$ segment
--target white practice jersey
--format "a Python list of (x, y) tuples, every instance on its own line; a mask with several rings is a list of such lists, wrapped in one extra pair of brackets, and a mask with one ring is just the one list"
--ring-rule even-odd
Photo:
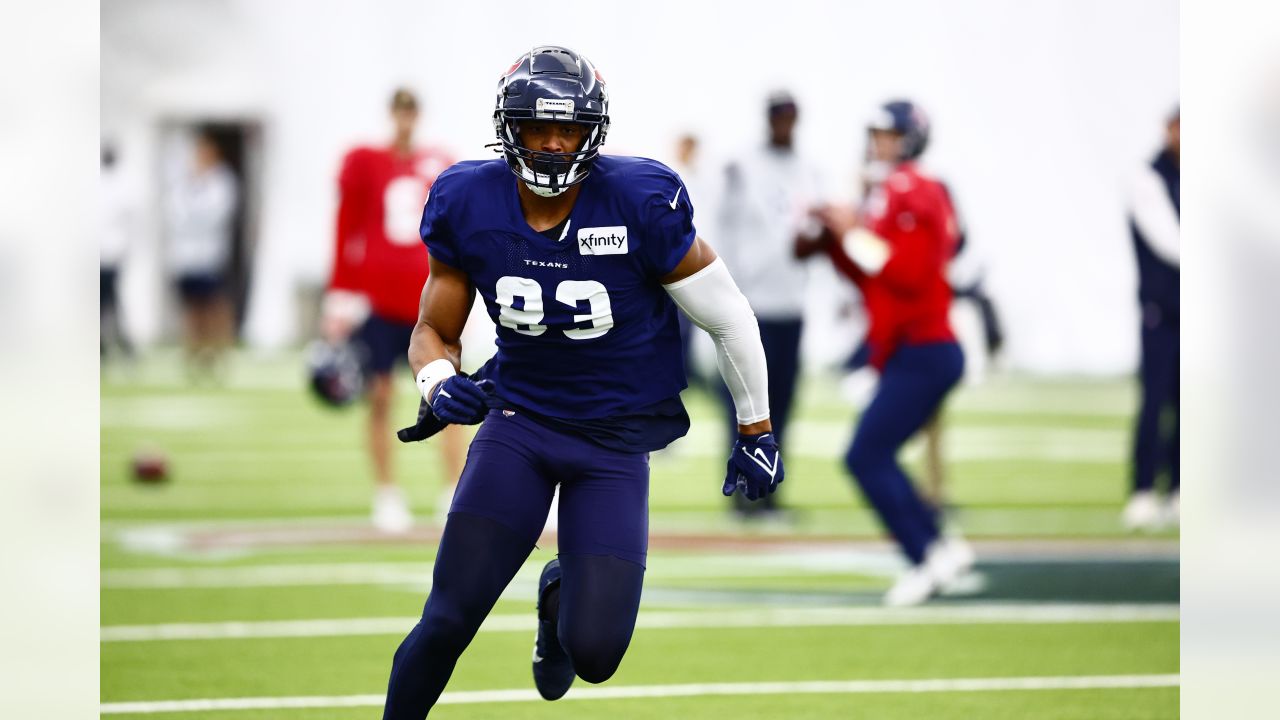
[(824, 201), (820, 177), (816, 167), (794, 151), (760, 146), (727, 163), (714, 236), (709, 234), (709, 241), (725, 262), (739, 287), (747, 297), (756, 315), (766, 319), (799, 319), (804, 313), (807, 272), (804, 262), (796, 259), (793, 250), (796, 235), (815, 226), (809, 211)]
[(169, 258), (171, 269), (177, 274), (219, 273), (225, 270), (231, 255), (232, 227), (238, 200), (238, 183), (234, 174), (224, 165), (219, 165), (211, 170), (184, 178), (179, 185), (173, 188), (169, 199), (168, 220), (170, 233)]

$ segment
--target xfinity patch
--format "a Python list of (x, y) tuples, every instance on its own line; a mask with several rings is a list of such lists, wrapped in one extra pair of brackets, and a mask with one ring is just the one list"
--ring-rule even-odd
[(577, 235), (579, 254), (584, 255), (612, 255), (628, 253), (627, 232), (626, 226), (580, 228)]

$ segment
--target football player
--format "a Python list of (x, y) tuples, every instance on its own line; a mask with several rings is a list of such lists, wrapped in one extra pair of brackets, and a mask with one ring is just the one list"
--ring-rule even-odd
[[(946, 194), (956, 221), (957, 235), (954, 255), (948, 264), (947, 276), (952, 295), (948, 317), (964, 355), (964, 379), (967, 384), (978, 384), (984, 380), (987, 366), (999, 352), (1004, 342), (1003, 333), (995, 303), (984, 287), (985, 266), (968, 237), (951, 189), (945, 182), (938, 180)], [(939, 513), (947, 509), (945, 466), (942, 455), (943, 418), (940, 412), (924, 424), (922, 431), (924, 447), (925, 500)], [(864, 339), (843, 365), (848, 374), (841, 385), (849, 400), (861, 410), (869, 402), (878, 378), (878, 370), (870, 365), (870, 347)], [(885, 161), (874, 156), (873, 144), (869, 142), (861, 173), (862, 196), (860, 200), (864, 213), (870, 206), (866, 199), (876, 193), (888, 170)], [(822, 251), (832, 238), (828, 233), (814, 237), (796, 239), (796, 253), (799, 258)], [(923, 140), (922, 149), (927, 142), (930, 129), (927, 122), (915, 131)], [(852, 220), (865, 219), (865, 215)]]
[[(648, 454), (687, 433), (690, 421), (678, 395), (685, 386), (677, 318), (678, 308), (713, 336), (722, 374), (737, 404), (738, 433), (721, 492), (757, 499), (773, 492), (785, 476), (770, 425), (765, 359), (751, 307), (711, 247), (697, 236), (686, 188), (675, 173), (655, 160), (600, 155), (610, 125), (604, 78), (586, 58), (567, 48), (543, 45), (521, 55), (500, 78), (493, 118), (503, 159), (461, 162), (439, 177), (427, 203), (420, 230), (432, 260), (408, 357), (423, 395), (438, 422), (482, 424), (471, 445), (436, 557), (432, 587), (420, 620), (401, 644), (393, 660), (384, 718), (422, 720), (442, 692), (459, 657), (539, 538), (557, 484), (560, 490), (558, 556), (545, 565), (538, 585), (536, 637), (532, 668), (536, 688), (549, 701), (563, 696), (576, 677), (595, 684), (612, 677), (628, 646), (637, 616), (647, 552)], [(497, 328), (497, 352), (479, 380), (458, 373), (461, 334), (474, 293), (479, 293)]]
[[(408, 89), (395, 90), (390, 105), (395, 137), (389, 146), (355, 148), (344, 157), (339, 180), (340, 195), (336, 225), (336, 244), (332, 274), (322, 307), (321, 334), (329, 343), (340, 344), (353, 335), (364, 346), (369, 410), (367, 441), (376, 485), (372, 511), (373, 525), (384, 532), (399, 533), (408, 530), (413, 520), (403, 495), (394, 478), (391, 460), (390, 408), (392, 396), (391, 370), (396, 361), (405, 357), (417, 314), (417, 300), (428, 273), (428, 254), (421, 246), (417, 225), (433, 180), (454, 161), (442, 150), (415, 146), (413, 135), (419, 114), (417, 98)], [(441, 435), (447, 482), (452, 486), (460, 471), (464, 438), (455, 430)]]
[(957, 243), (957, 223), (946, 189), (915, 165), (928, 141), (928, 119), (911, 101), (893, 101), (883, 105), (868, 126), (871, 161), (867, 175), (871, 190), (852, 224), (833, 212), (827, 216), (839, 240), (826, 245), (835, 266), (860, 288), (868, 312), (870, 325), (866, 341), (870, 364), (880, 372), (875, 393), (864, 411), (844, 461), (889, 532), (895, 537), (912, 566), (885, 595), (887, 605), (918, 605), (965, 572), (973, 563), (972, 551), (961, 539), (942, 537), (935, 511), (924, 501), (895, 458), (901, 446), (930, 421), (963, 374), (964, 359), (948, 321), (951, 295), (946, 272)]

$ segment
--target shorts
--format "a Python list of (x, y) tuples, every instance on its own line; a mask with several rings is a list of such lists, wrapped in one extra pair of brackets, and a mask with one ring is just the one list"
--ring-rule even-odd
[(211, 301), (222, 293), (224, 282), (222, 276), (216, 273), (187, 273), (177, 276), (177, 286), (179, 294), (184, 303), (193, 304), (205, 303)]
[(484, 516), (507, 527), (532, 544), (543, 530), (556, 485), (560, 486), (558, 541), (560, 554), (615, 556), (644, 566), (647, 557), (649, 454), (606, 449), (583, 437), (549, 428), (514, 410), (491, 410), (473, 440), (450, 511)]
[(396, 363), (402, 361), (407, 363), (407, 356), (414, 323), (403, 323), (383, 318), (375, 314), (371, 314), (363, 325), (356, 331), (355, 340), (363, 346), (364, 369), (367, 374), (388, 374)]

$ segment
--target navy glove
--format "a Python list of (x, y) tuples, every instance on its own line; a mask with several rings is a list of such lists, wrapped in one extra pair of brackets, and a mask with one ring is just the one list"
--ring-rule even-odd
[(758, 500), (775, 491), (784, 478), (784, 468), (775, 437), (771, 432), (755, 435), (739, 435), (733, 447), (731, 456), (728, 462), (727, 475), (722, 491), (725, 496), (730, 496), (740, 488), (748, 500)]
[(476, 381), (465, 375), (454, 375), (441, 382), (432, 390), (430, 404), (432, 412), (438, 419), (446, 423), (472, 425), (481, 423), (495, 398), (492, 382), (487, 380)]
[[(405, 443), (422, 441), (433, 436), (445, 428), (450, 423), (437, 417), (432, 410), (431, 405), (424, 399), (420, 399), (418, 415), (415, 425), (401, 429), (397, 432), (397, 436), (400, 441)], [(468, 377), (484, 390), (488, 396), (488, 407), (497, 407), (501, 404), (494, 393), (493, 383), (485, 378), (491, 371), (492, 359)]]

